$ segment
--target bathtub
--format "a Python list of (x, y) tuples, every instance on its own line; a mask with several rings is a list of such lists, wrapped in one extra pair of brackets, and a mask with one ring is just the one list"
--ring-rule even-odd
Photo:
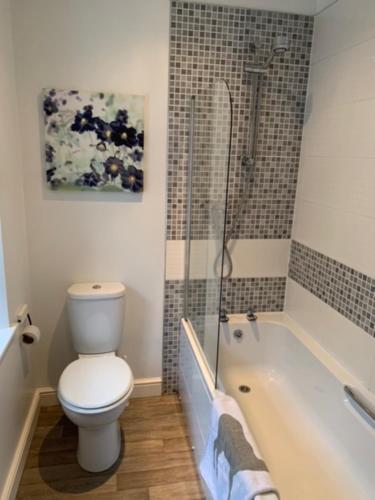
[[(243, 412), (260, 451), (268, 466), (274, 482), (284, 500), (373, 500), (375, 496), (375, 427), (373, 422), (344, 391), (345, 384), (354, 389), (373, 411), (375, 407), (375, 398), (348, 372), (325, 351), (285, 313), (259, 314), (257, 322), (249, 322), (244, 315), (231, 315), (229, 323), (221, 324), (218, 387), (236, 399)], [(194, 445), (197, 463), (200, 459), (209, 425), (210, 404), (214, 395), (213, 375), (189, 322), (182, 321), (181, 328), (179, 387)], [(244, 393), (239, 390), (240, 385), (246, 385), (251, 391)], [(240, 339), (234, 335), (236, 329), (243, 333)]]

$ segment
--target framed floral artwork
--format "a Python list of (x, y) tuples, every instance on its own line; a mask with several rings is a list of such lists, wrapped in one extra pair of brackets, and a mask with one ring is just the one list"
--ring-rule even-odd
[(71, 90), (43, 89), (42, 100), (45, 136), (45, 160), (47, 185), (53, 190), (78, 191), (143, 192), (144, 173), (143, 168), (144, 144), (144, 98), (140, 96), (123, 96), (111, 93), (95, 92), (91, 93)]

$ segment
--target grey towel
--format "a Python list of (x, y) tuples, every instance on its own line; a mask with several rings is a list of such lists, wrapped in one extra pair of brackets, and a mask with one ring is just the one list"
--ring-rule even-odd
[(214, 500), (253, 500), (257, 495), (272, 493), (279, 497), (278, 493), (271, 480), (266, 464), (257, 451), (243, 416), (235, 400), (230, 397), (218, 392), (218, 396), (214, 399), (211, 420), (211, 428), (207, 439), (205, 451), (200, 464), (200, 472)]

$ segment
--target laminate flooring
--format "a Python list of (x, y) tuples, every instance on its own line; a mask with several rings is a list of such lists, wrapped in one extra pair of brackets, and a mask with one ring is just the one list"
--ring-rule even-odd
[(166, 500), (170, 499), (185, 500), (204, 500), (204, 499), (187, 434), (187, 430), (180, 402), (175, 394), (166, 396), (132, 399), (120, 419), (123, 439), (121, 455), (116, 464), (107, 471), (95, 474), (84, 471), (77, 462), (76, 455), (78, 435), (77, 428), (65, 417), (60, 406), (53, 406), (41, 408), (35, 432), (17, 494), (17, 499), (22, 500), (66, 499), (77, 498), (99, 500)]

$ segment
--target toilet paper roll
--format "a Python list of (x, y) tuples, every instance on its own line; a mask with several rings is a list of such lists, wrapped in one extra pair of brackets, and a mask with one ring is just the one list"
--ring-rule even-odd
[(34, 325), (29, 325), (24, 329), (22, 333), (23, 341), (25, 343), (30, 344), (39, 342), (40, 338), (40, 332), (39, 328)]

